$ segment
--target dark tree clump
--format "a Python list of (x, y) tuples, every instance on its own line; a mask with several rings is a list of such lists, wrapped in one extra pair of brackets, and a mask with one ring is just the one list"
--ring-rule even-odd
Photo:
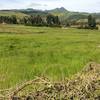
[(51, 15), (47, 15), (46, 20), (48, 26), (60, 26), (59, 16), (58, 18), (58, 16), (54, 16), (50, 14)]
[(96, 28), (96, 21), (95, 17), (94, 17), (91, 15), (89, 15), (88, 18), (88, 27), (91, 28)]

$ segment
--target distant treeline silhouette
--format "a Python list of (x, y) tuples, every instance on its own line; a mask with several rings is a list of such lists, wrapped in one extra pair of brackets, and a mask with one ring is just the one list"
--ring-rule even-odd
[(0, 16), (0, 23), (3, 24), (21, 24), (35, 26), (60, 26), (60, 21), (58, 16), (56, 16), (49, 14), (51, 15), (47, 15), (46, 18), (42, 18), (40, 15), (34, 16), (30, 15), (32, 16), (26, 16), (22, 18), (18, 18), (15, 16)]

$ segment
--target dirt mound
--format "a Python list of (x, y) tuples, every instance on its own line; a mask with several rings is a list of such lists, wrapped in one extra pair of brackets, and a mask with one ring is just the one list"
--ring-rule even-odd
[[(38, 78), (35, 80), (30, 81), (23, 84), (17, 87), (14, 91), (10, 93), (9, 98), (11, 98), (11, 100), (100, 100), (100, 64), (97, 64), (93, 62), (88, 64), (87, 64), (83, 70), (79, 73), (70, 79), (65, 79), (65, 81), (61, 82), (52, 82), (46, 78)], [(28, 89), (32, 91), (24, 92), (28, 90)], [(33, 85), (33, 87), (31, 86), (29, 85)]]

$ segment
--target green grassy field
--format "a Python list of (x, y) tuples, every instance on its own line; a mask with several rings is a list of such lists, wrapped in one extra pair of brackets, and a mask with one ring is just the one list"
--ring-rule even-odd
[(0, 25), (0, 89), (8, 88), (24, 81), (33, 79), (36, 76), (45, 76), (49, 78), (54, 81), (55, 80), (62, 80), (66, 77), (69, 77), (78, 72), (84, 67), (84, 65), (91, 61), (98, 62), (100, 62), (100, 30), (82, 30), (69, 28), (69, 29), (54, 28), (40, 27), (34, 27), (15, 25)]

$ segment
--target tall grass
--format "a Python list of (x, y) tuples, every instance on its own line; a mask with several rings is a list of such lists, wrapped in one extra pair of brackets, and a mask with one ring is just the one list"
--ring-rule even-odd
[(100, 62), (100, 31), (94, 30), (88, 30), (68, 29), (55, 28), (39, 27), (18, 26), (16, 25), (0, 25), (0, 89), (4, 88), (8, 88), (15, 85), (16, 84), (26, 80), (30, 80), (34, 78), (36, 76), (44, 76), (49, 77), (52, 81), (58, 80), (62, 80), (66, 77), (69, 77), (74, 74), (80, 71), (87, 62), (92, 61)]

